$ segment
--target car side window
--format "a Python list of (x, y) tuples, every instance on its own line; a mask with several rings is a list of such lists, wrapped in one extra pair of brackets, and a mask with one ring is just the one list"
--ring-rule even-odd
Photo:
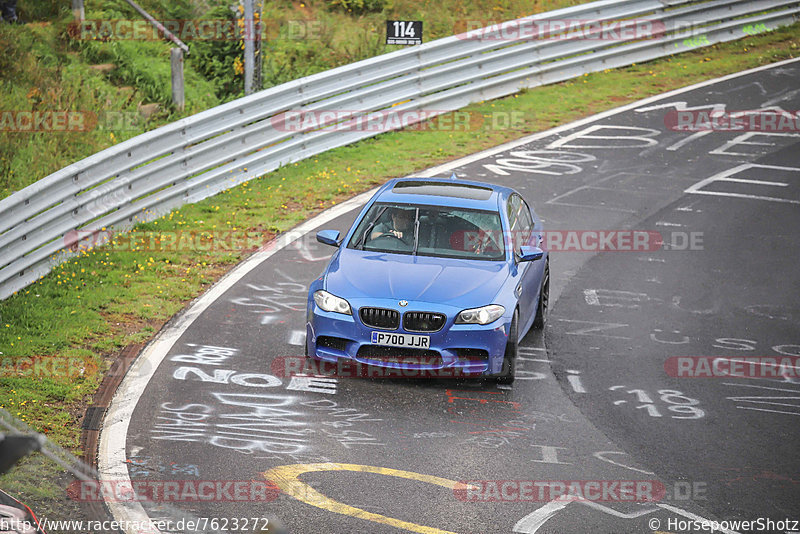
[(530, 244), (530, 239), (533, 228), (533, 222), (528, 205), (523, 199), (520, 199), (519, 217), (520, 230), (522, 238), (521, 242), (523, 246)]
[(530, 238), (533, 225), (532, 220), (528, 206), (520, 196), (515, 194), (509, 199), (508, 210), (509, 225), (513, 244), (513, 249), (516, 253), (520, 253), (520, 247), (528, 244)]
[(517, 238), (519, 223), (517, 216), (518, 199), (516, 195), (512, 195), (509, 199), (507, 205), (507, 213), (509, 224), (509, 232), (511, 243), (511, 248), (515, 253), (518, 252), (518, 247)]
[(516, 221), (516, 213), (518, 205), (518, 198), (516, 195), (512, 195), (509, 199), (507, 205), (507, 214), (509, 221), (510, 228), (514, 229), (513, 228)]

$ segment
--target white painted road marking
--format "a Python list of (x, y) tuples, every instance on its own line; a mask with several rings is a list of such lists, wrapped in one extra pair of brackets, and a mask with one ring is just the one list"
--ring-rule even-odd
[(587, 335), (619, 339), (630, 339), (629, 337), (621, 336), (616, 336), (594, 333), (608, 330), (630, 326), (628, 324), (618, 323), (607, 323), (579, 320), (558, 318), (557, 321), (588, 324), (593, 326), (589, 326), (575, 330), (564, 332), (568, 335)]
[(640, 469), (623, 464), (617, 462), (605, 457), (604, 455), (617, 454), (628, 455), (628, 453), (617, 451), (599, 451), (592, 454), (599, 459), (608, 463), (621, 467), (635, 471), (650, 475), (655, 475), (655, 473), (653, 472)]
[(599, 289), (585, 289), (584, 294), (585, 300), (588, 305), (615, 307), (636, 308), (640, 307), (638, 303), (649, 301), (648, 294), (621, 290)]
[[(589, 507), (620, 519), (634, 519), (664, 509), (700, 523), (712, 524), (712, 522), (702, 517), (677, 507), (657, 502), (654, 507), (628, 513), (620, 512), (609, 507), (592, 501), (584, 501), (570, 500), (568, 495), (566, 498), (553, 500), (519, 520), (513, 528), (513, 532), (521, 534), (534, 534), (552, 517), (569, 505), (574, 503)], [(724, 528), (720, 525), (717, 531), (727, 534), (740, 534), (734, 531)]]
[(286, 388), (287, 390), (306, 391), (320, 393), (333, 394), (337, 394), (337, 379), (333, 378), (309, 376), (293, 376), (291, 379), (289, 384)]
[(792, 144), (794, 137), (800, 137), (800, 134), (772, 132), (747, 132), (725, 143), (722, 147), (709, 151), (709, 154), (745, 157), (750, 157), (757, 156), (758, 154), (743, 152), (733, 152), (729, 150), (736, 146), (760, 146), (775, 147), (778, 143), (769, 142), (749, 141), (749, 139), (760, 137), (777, 138), (785, 141), (785, 144)]
[(306, 332), (302, 330), (290, 330), (288, 342), (290, 345), (303, 346), (305, 343), (306, 336)]
[(587, 393), (586, 389), (583, 386), (579, 376), (580, 371), (576, 370), (567, 370), (568, 375), (567, 378), (568, 382), (576, 393)]
[(755, 169), (760, 169), (800, 173), (800, 168), (770, 165), (746, 163), (718, 173), (696, 183), (683, 191), (688, 194), (697, 194), (729, 197), (785, 203), (800, 204), (800, 200), (786, 198), (730, 192), (705, 190), (704, 187), (714, 182), (743, 183), (752, 184), (761, 186), (784, 187), (788, 187), (788, 183), (763, 180), (733, 178), (731, 177), (746, 170)]
[(533, 462), (542, 463), (555, 464), (568, 465), (572, 465), (571, 463), (559, 461), (557, 450), (568, 450), (564, 447), (559, 447), (539, 445), (532, 445), (532, 447), (537, 447), (541, 449), (541, 460), (532, 460)]
[[(631, 148), (643, 148), (658, 145), (658, 141), (652, 138), (660, 135), (661, 131), (651, 128), (632, 126), (608, 125), (596, 124), (588, 127), (583, 130), (570, 134), (547, 145), (548, 149), (562, 148), (585, 149), (608, 149)], [(581, 139), (586, 140), (591, 140), (591, 144), (576, 144), (572, 143)], [(617, 141), (626, 140), (628, 144), (603, 143), (602, 141)], [(619, 135), (615, 132), (635, 133), (633, 135)], [(598, 135), (597, 132), (608, 131), (607, 135)]]

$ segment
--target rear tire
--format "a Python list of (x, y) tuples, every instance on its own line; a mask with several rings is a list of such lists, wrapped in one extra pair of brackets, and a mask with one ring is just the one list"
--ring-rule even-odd
[(534, 319), (533, 327), (538, 330), (544, 329), (547, 321), (547, 316), (549, 309), (549, 293), (550, 285), (549, 260), (545, 267), (542, 285), (540, 292), (535, 320)]
[(504, 355), (502, 370), (496, 379), (498, 384), (511, 385), (514, 381), (517, 355), (518, 351), (518, 314), (515, 310), (509, 330), (508, 337)]

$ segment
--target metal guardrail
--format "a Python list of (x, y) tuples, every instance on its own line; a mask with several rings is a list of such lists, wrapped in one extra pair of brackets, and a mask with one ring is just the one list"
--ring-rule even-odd
[[(633, 18), (651, 20), (664, 30), (658, 38), (641, 40), (505, 39), (499, 27), (481, 31), (483, 38), (470, 40), (462, 34), (361, 61), (277, 86), (208, 110), (125, 141), (54, 173), (0, 201), (0, 300), (27, 286), (83, 247), (102, 244), (108, 237), (103, 230), (123, 231), (142, 221), (152, 220), (178, 206), (197, 201), (291, 163), (381, 133), (367, 129), (344, 130), (336, 125), (348, 112), (361, 120), (385, 109), (399, 112), (424, 111), (430, 116), (459, 109), (469, 103), (502, 97), (526, 88), (562, 81), (587, 73), (637, 63), (703, 46), (745, 37), (749, 28), (773, 29), (800, 19), (800, 0), (604, 0), (540, 14), (504, 24), (521, 25), (544, 20), (612, 21)], [(305, 131), (290, 131), (276, 126), (286, 111), (342, 111), (330, 124)]]

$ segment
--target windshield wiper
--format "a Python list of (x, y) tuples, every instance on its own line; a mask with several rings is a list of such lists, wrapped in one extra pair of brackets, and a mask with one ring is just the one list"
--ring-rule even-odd
[(418, 239), (420, 222), (419, 219), (419, 208), (416, 208), (415, 216), (414, 235), (414, 245), (412, 255), (417, 255), (418, 243), (419, 243)]
[(368, 226), (360, 237), (358, 242), (356, 243), (355, 247), (363, 251), (366, 241), (366, 236), (370, 234), (372, 230), (376, 225), (378, 221), (383, 214), (388, 208), (388, 206), (381, 207), (371, 223)]

